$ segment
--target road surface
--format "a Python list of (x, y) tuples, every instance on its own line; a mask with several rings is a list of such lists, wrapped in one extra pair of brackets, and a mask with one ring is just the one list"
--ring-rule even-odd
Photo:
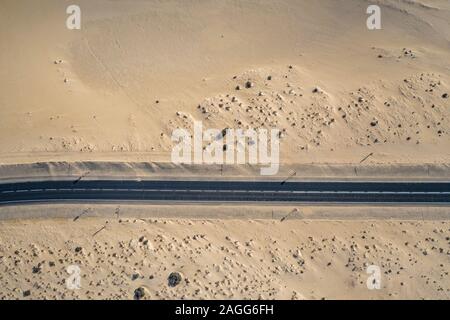
[(132, 201), (159, 201), (216, 202), (220, 203), (233, 202), (254, 202), (265, 203), (269, 202), (288, 203), (395, 203), (406, 204), (410, 203), (450, 205), (450, 182), (301, 182), (293, 181), (284, 183), (271, 181), (174, 181), (167, 180), (163, 181), (109, 180), (78, 180), (42, 181), (11, 183), (0, 183), (0, 205), (31, 203), (65, 202)]

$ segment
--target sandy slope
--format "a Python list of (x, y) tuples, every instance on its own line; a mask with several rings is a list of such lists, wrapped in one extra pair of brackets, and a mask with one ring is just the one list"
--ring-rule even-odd
[[(448, 137), (450, 100), (441, 97), (450, 91), (449, 67), (450, 55), (450, 7), (447, 1), (404, 1), (384, 0), (374, 1), (382, 7), (382, 31), (369, 31), (366, 26), (368, 0), (277, 1), (79, 1), (82, 11), (82, 27), (80, 31), (67, 30), (65, 26), (67, 1), (5, 1), (0, 3), (0, 159), (5, 162), (29, 161), (31, 152), (49, 152), (48, 159), (66, 159), (65, 152), (80, 152), (76, 157), (82, 160), (95, 159), (100, 152), (113, 152), (132, 161), (137, 152), (145, 152), (145, 160), (169, 159), (171, 131), (177, 127), (190, 127), (194, 119), (204, 121), (205, 128), (276, 127), (283, 131), (281, 162), (356, 162), (372, 151), (375, 155), (367, 161), (382, 163), (399, 162), (433, 162), (448, 163), (450, 146)], [(252, 89), (243, 88), (246, 81), (254, 83)]]
[[(450, 225), (448, 221), (352, 221), (250, 220), (204, 220), (106, 219), (81, 217), (77, 220), (31, 220), (0, 222), (0, 298), (64, 299), (83, 298), (106, 299), (133, 299), (134, 289), (145, 287), (146, 298), (157, 299), (209, 298), (284, 299), (344, 299), (353, 298), (448, 299), (450, 292), (449, 264), (450, 246)], [(366, 272), (367, 266), (372, 264), (381, 267), (381, 290), (368, 290), (366, 284), (369, 276)], [(65, 283), (69, 276), (66, 270), (69, 265), (78, 265), (81, 271), (81, 290), (68, 290)], [(168, 287), (167, 278), (173, 271), (182, 273), (183, 281), (174, 288)]]

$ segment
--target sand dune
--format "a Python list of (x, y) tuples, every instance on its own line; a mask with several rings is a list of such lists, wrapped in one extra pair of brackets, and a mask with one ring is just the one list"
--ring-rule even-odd
[[(129, 160), (133, 160), (133, 152), (147, 152), (147, 161), (161, 154), (168, 162), (172, 144), (170, 137), (173, 128), (192, 125), (192, 119), (203, 120), (208, 127), (278, 127), (283, 133), (281, 162), (327, 162), (330, 156), (344, 162), (353, 162), (370, 152), (375, 152), (372, 162), (449, 162), (448, 120), (449, 100), (441, 97), (450, 91), (449, 6), (447, 1), (375, 1), (382, 7), (382, 30), (369, 31), (366, 27), (368, 1), (255, 1), (245, 2), (223, 1), (133, 1), (81, 1), (82, 30), (65, 29), (66, 2), (47, 0), (37, 6), (33, 1), (1, 1), (0, 85), (2, 89), (0, 104), (0, 144), (4, 161), (25, 162), (28, 152), (49, 152), (49, 159), (54, 159), (50, 152), (60, 152), (59, 159), (64, 158), (64, 151), (79, 152), (80, 160), (93, 159), (101, 152), (129, 153)], [(177, 116), (177, 111), (190, 116), (185, 121)], [(248, 80), (255, 84), (249, 90), (243, 86)], [(315, 95), (315, 87), (323, 89)]]
[[(133, 299), (136, 289), (143, 288), (145, 299), (393, 299), (448, 299), (450, 292), (449, 284), (450, 226), (448, 221), (352, 221), (249, 220), (175, 220), (153, 219), (105, 219), (81, 217), (77, 220), (32, 220), (0, 223), (0, 297), (26, 299)], [(366, 272), (369, 265), (379, 265), (381, 273), (381, 289), (369, 290), (366, 282), (370, 275)], [(67, 267), (76, 264), (80, 270), (80, 289), (68, 290), (65, 283), (70, 280)], [(182, 281), (175, 287), (168, 286), (168, 277), (173, 272), (181, 273)]]
[[(308, 168), (297, 177), (314, 178), (338, 171), (338, 178), (354, 177), (362, 158), (369, 167), (359, 171), (367, 177), (399, 177), (401, 172), (419, 172), (419, 178), (447, 177), (450, 160), (450, 2), (446, 0), (242, 0), (150, 0), (144, 1), (78, 0), (82, 15), (81, 30), (66, 29), (66, 8), (72, 1), (48, 0), (1, 0), (0, 5), (0, 163), (4, 178), (24, 175), (47, 176), (69, 174), (85, 176), (94, 167), (103, 177), (146, 174), (166, 175), (189, 174), (188, 170), (171, 166), (172, 132), (178, 128), (192, 129), (193, 121), (202, 121), (204, 128), (278, 128), (281, 132), (281, 175), (286, 176), (290, 168)], [(145, 299), (260, 299), (350, 299), (354, 298), (449, 299), (449, 221), (394, 221), (208, 220), (150, 219), (148, 215), (143, 219), (109, 219), (95, 218), (0, 221), (0, 299), (132, 299), (137, 293)], [(373, 3), (381, 7), (382, 30), (368, 30), (366, 8)], [(381, 290), (367, 289), (367, 266), (380, 266)], [(81, 272), (81, 289), (67, 290), (68, 266), (77, 265)], [(170, 273), (180, 272), (181, 282), (172, 288), (167, 284)], [(250, 169), (236, 166), (228, 171), (244, 176)], [(9, 218), (22, 209), (16, 207), (7, 214)], [(340, 214), (350, 219), (359, 214), (345, 214), (343, 207)], [(43, 162), (23, 167), (14, 164)], [(421, 208), (414, 208), (414, 217), (419, 216)], [(405, 162), (413, 168), (402, 171)], [(236, 208), (235, 217), (245, 215)]]

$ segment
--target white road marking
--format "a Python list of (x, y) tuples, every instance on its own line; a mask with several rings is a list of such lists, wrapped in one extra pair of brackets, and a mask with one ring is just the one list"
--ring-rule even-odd
[(59, 191), (70, 192), (75, 192), (79, 191), (82, 192), (91, 191), (96, 192), (100, 191), (117, 192), (163, 192), (172, 193), (176, 192), (183, 193), (203, 193), (201, 192), (210, 193), (248, 193), (269, 194), (269, 193), (282, 195), (283, 194), (339, 194), (353, 194), (357, 195), (366, 194), (395, 195), (450, 195), (450, 192), (429, 191), (356, 191), (334, 190), (255, 190), (223, 190), (211, 189), (213, 190), (189, 189), (127, 189), (121, 188), (117, 189), (111, 188), (75, 188), (71, 189), (67, 188), (54, 189), (53, 187), (48, 189), (33, 189), (27, 190), (23, 189), (17, 190), (2, 190), (0, 193), (4, 194), (11, 193), (42, 192), (49, 191), (54, 192)]

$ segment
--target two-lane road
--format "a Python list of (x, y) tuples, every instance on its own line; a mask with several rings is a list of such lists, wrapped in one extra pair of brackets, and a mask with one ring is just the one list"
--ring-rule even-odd
[(293, 181), (284, 183), (269, 181), (195, 181), (166, 180), (162, 181), (146, 180), (142, 181), (132, 180), (60, 180), (58, 181), (38, 181), (14, 183), (0, 183), (0, 205), (27, 203), (69, 201), (77, 202), (118, 201), (163, 201), (208, 202), (270, 202), (293, 203), (297, 202), (320, 203), (400, 203), (439, 204), (450, 205), (450, 182), (301, 182)]

